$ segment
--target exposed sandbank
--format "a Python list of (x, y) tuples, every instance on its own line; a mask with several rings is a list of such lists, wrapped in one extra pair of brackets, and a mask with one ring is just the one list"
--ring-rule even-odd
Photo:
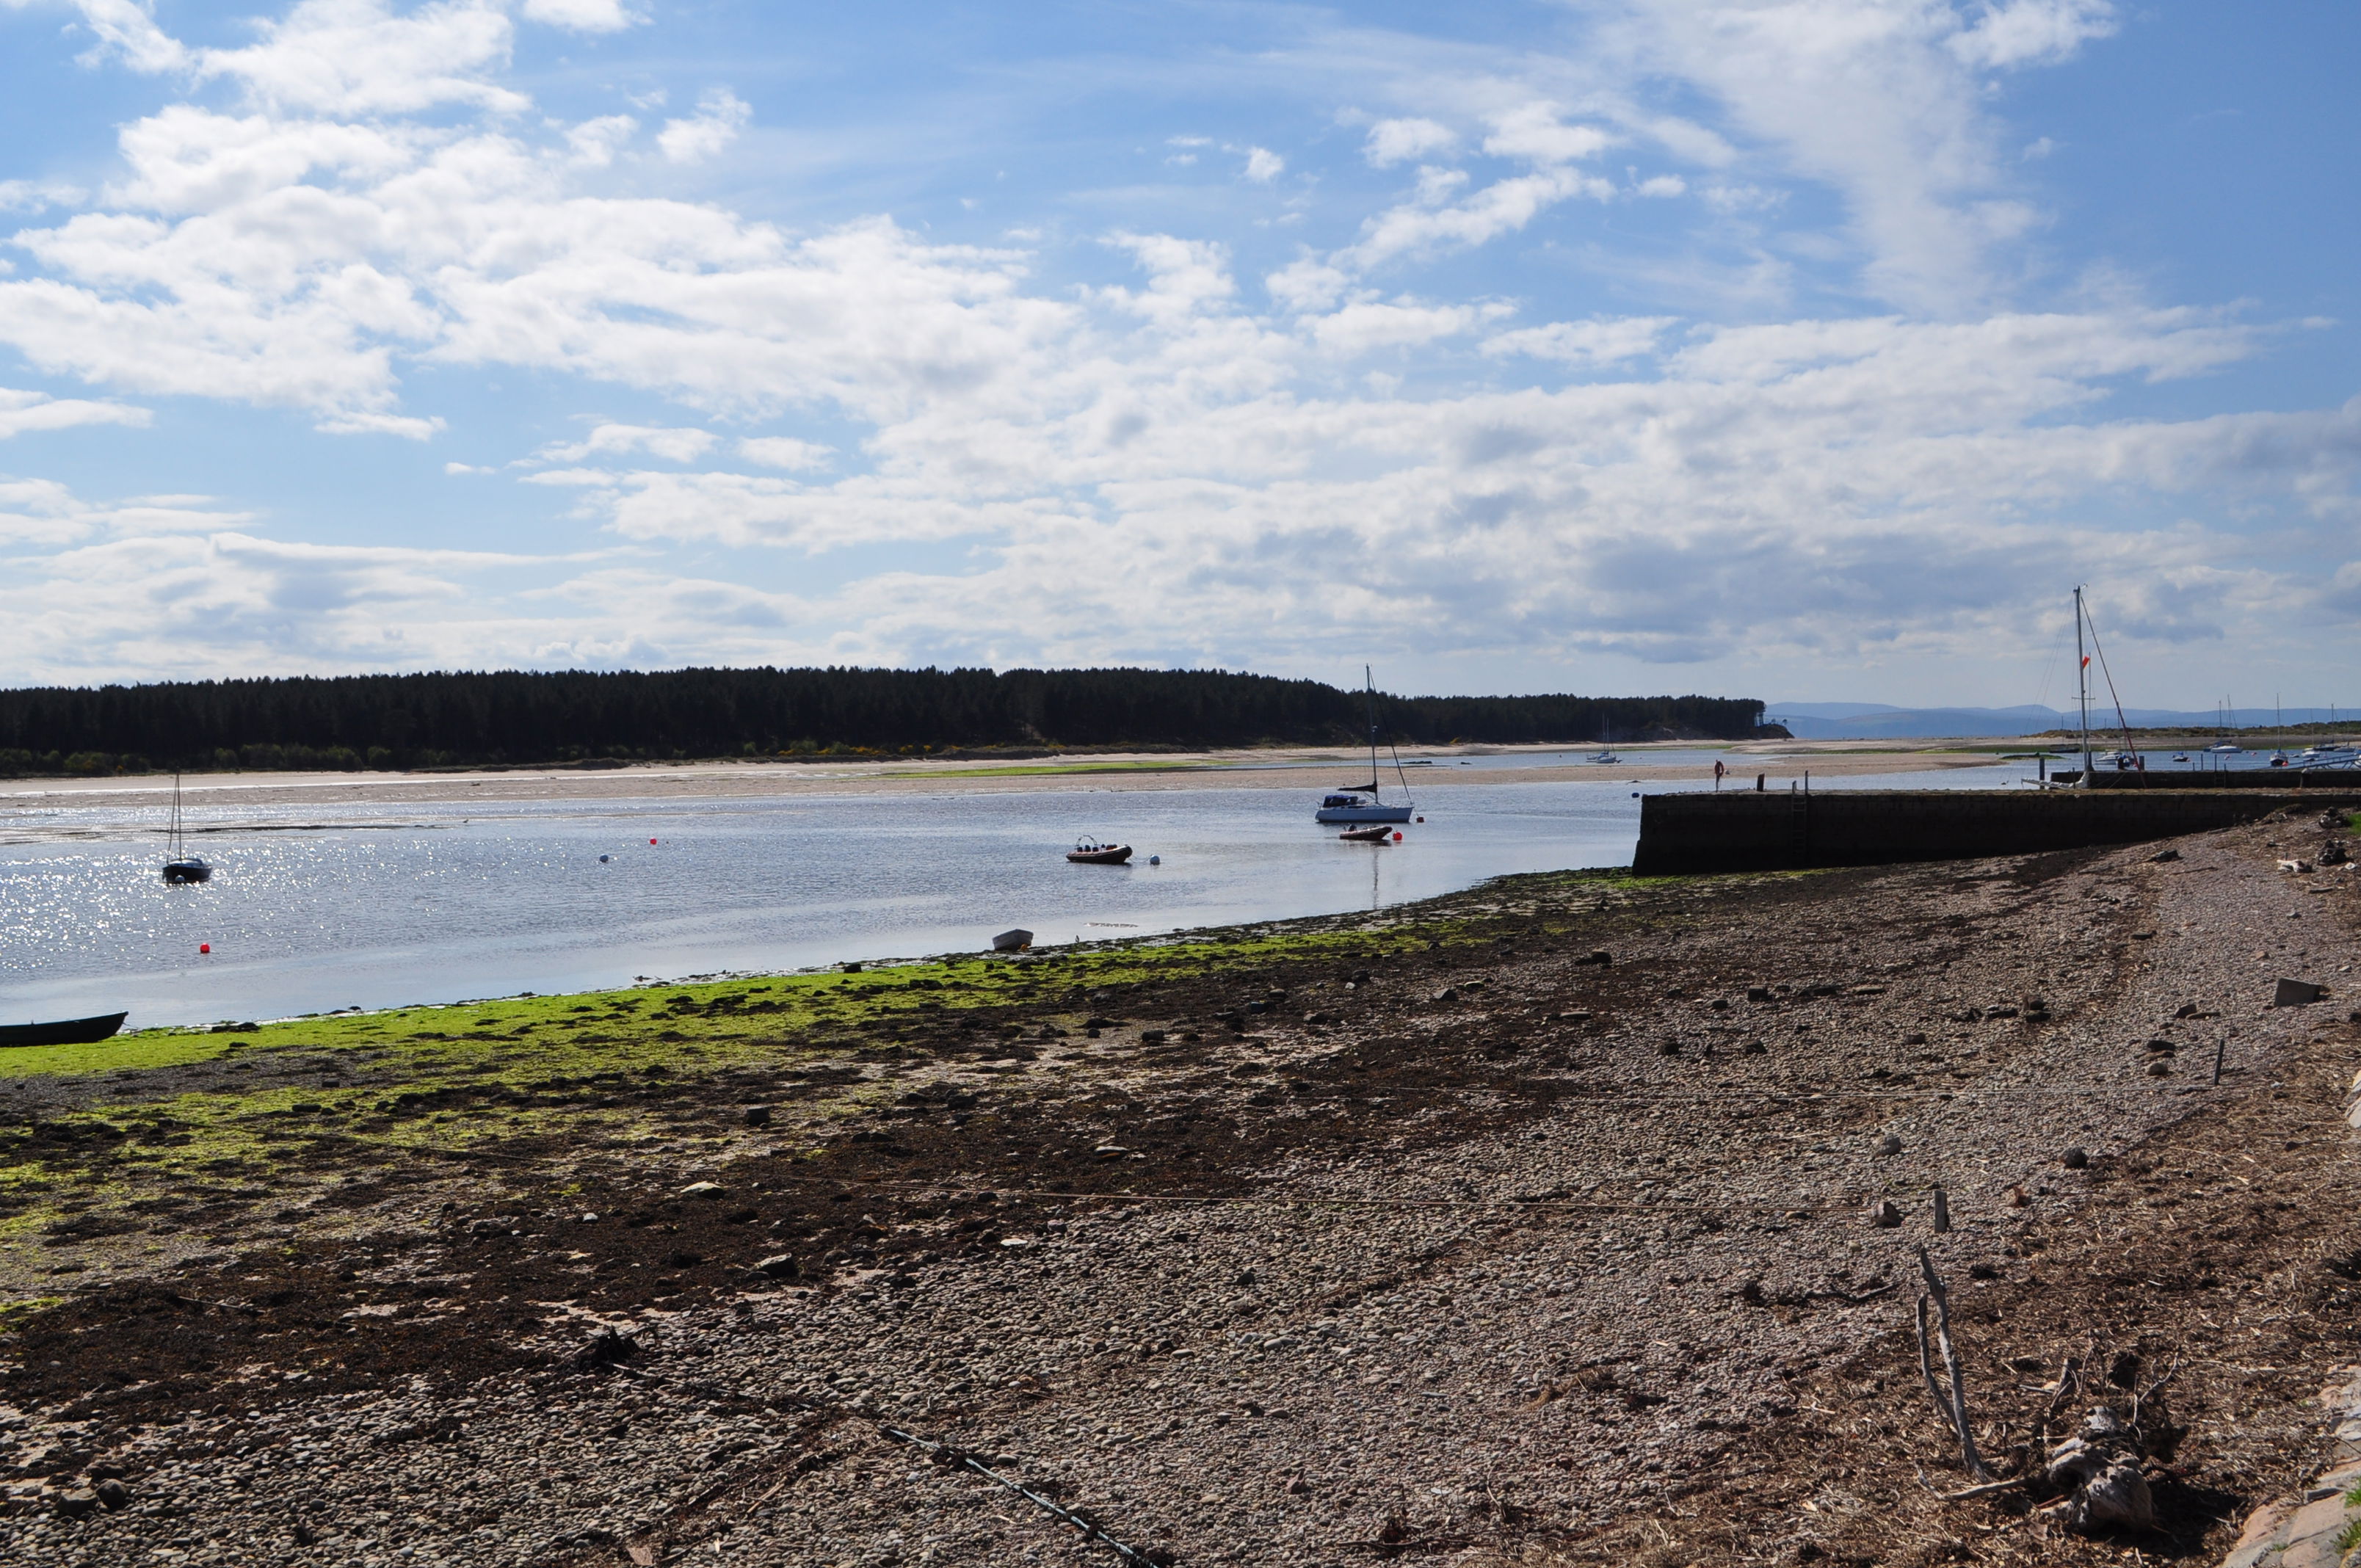
[[(202, 807), (287, 806), (300, 803), (390, 805), (487, 800), (522, 802), (813, 795), (1029, 792), (1049, 789), (1117, 791), (1258, 788), (1316, 793), (1347, 784), (1367, 764), (1347, 751), (1239, 750), (1187, 753), (1116, 752), (1036, 762), (887, 760), (831, 762), (717, 762), (638, 764), (609, 770), (526, 769), (444, 773), (263, 773), (189, 774), (181, 781), (186, 800)], [(1565, 747), (1421, 749), (1407, 774), (1413, 792), (1447, 785), (1619, 779), (1651, 784), (1710, 782), (1712, 762), (1657, 759), (1710, 749), (1702, 742), (1624, 747), (1617, 765), (1545, 761), (1568, 755)], [(1990, 754), (1820, 742), (1752, 742), (1719, 749), (1733, 779), (1851, 776), (1993, 765)], [(170, 800), (170, 778), (152, 774), (123, 778), (0, 780), (0, 810), (159, 806)], [(1534, 756), (1533, 765), (1457, 766), (1464, 758)]]

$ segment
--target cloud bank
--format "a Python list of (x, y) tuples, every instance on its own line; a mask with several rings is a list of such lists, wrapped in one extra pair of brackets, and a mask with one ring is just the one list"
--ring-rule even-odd
[[(2028, 605), (2087, 576), (2130, 634), (2185, 647), (2350, 613), (2361, 406), (2172, 417), (2122, 413), (2122, 388), (2189, 382), (2268, 353), (2287, 329), (2224, 309), (2106, 298), (2020, 303), (2023, 238), (2048, 220), (2011, 175), (1983, 84), (1997, 72), (2057, 68), (2122, 25), (2100, 0), (1639, 3), (1590, 5), (1591, 60), (1541, 84), (1503, 68), (1422, 77), (1336, 154), (1392, 189), (1334, 232), (1249, 271), (1234, 236), (1115, 229), (1093, 240), (1126, 274), (1086, 286), (1048, 282), (1038, 246), (951, 244), (886, 214), (796, 228), (663, 187), (734, 157), (763, 116), (722, 82), (652, 131), (632, 114), (553, 123), (510, 78), (520, 27), (622, 36), (641, 19), (607, 0), (304, 1), (228, 49), (183, 46), (128, 0), (84, 0), (96, 68), (147, 74), (174, 95), (120, 130), (117, 167), (96, 195), (25, 197), (0, 282), (0, 339), (30, 371), (92, 395), (0, 392), (1, 441), (104, 423), (136, 440), (157, 398), (301, 411), (325, 438), (446, 440), (450, 419), (413, 389), (436, 376), (526, 372), (578, 387), (585, 435), (519, 445), (505, 473), (578, 521), (582, 549), (556, 557), (270, 539), (239, 509), (92, 501), (36, 477), (0, 495), (0, 663), (12, 680), (446, 663), (1194, 660), (1302, 669), (1376, 648), (1400, 658), (1492, 658), (1538, 672), (1609, 662), (1836, 668), (1903, 656), (1968, 658), (2023, 633)], [(1834, 193), (1838, 214), (1813, 239), (1850, 305), (1785, 311), (1801, 239), (1749, 261), (1752, 306), (1566, 313), (1465, 284), (1468, 259), (1667, 203), (1726, 249), (1739, 247), (1802, 181)], [(1177, 137), (1156, 145), (1235, 148), (1229, 177), (1267, 203), (1312, 168), (1311, 151)], [(724, 560), (810, 563), (815, 586), (791, 592), (728, 580)], [(588, 414), (623, 396), (675, 411), (657, 422)], [(1681, 84), (1678, 112), (1647, 97), (1657, 80)], [(863, 550), (890, 565), (823, 569)]]

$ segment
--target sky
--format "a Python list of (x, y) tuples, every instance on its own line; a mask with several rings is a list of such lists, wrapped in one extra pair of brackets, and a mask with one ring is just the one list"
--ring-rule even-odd
[(738, 0), (309, 0), (262, 7), (158, 0), (0, 0), (0, 685), (446, 668), (800, 664), (1219, 666), (1422, 692), (1677, 692), (1913, 704), (2072, 701), (2070, 589), (2082, 583), (2126, 703), (2361, 705), (2361, 7), (2086, 0), (1465, 0), (1458, 5), (741, 3)]

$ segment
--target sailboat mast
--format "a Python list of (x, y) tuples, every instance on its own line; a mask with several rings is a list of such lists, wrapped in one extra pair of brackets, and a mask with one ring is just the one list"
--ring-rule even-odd
[(1378, 773), (1377, 757), (1378, 731), (1374, 701), (1374, 683), (1372, 667), (1365, 663), (1365, 690), (1369, 726), (1370, 769), (1372, 798), (1378, 798)]
[(2073, 591), (2078, 665), (2078, 695), (2080, 708), (2082, 776), (2081, 782), (2086, 788), (2091, 782), (2092, 758), (2089, 727), (2088, 657), (2084, 650), (2082, 589), (2078, 585)]

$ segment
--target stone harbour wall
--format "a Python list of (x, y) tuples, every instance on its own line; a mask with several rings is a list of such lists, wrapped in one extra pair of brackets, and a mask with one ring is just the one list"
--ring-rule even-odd
[(2309, 790), (2296, 802), (2285, 791), (2171, 790), (1872, 791), (1763, 792), (1744, 789), (1646, 795), (1633, 871), (1641, 875), (1760, 872), (1978, 858), (2157, 840), (2240, 825), (2287, 808), (2312, 814), (2329, 807), (2361, 807), (2361, 779), (2349, 791)]

